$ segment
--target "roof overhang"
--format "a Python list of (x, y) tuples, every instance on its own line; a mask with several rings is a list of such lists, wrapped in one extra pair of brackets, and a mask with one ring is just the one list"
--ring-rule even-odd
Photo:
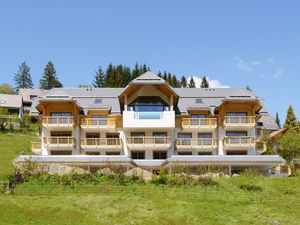
[(220, 108), (222, 108), (224, 105), (232, 103), (236, 103), (245, 104), (245, 103), (253, 105), (254, 109), (255, 107), (255, 111), (257, 114), (262, 107), (263, 107), (259, 100), (260, 99), (251, 99), (253, 98), (245, 99), (236, 99), (230, 98), (226, 98), (219, 103), (215, 108), (215, 112), (218, 112)]

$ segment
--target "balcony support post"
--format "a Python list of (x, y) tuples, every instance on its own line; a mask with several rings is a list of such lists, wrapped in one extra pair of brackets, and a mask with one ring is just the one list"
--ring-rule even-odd
[(128, 111), (128, 103), (127, 94), (124, 94), (124, 111)]
[(171, 94), (170, 97), (170, 111), (173, 111), (173, 103), (174, 105), (173, 100), (173, 94)]

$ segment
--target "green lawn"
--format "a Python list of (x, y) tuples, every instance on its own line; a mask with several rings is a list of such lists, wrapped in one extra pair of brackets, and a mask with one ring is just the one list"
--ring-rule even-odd
[[(162, 185), (146, 184), (134, 183), (136, 184), (118, 185), (108, 181), (104, 181), (98, 184), (77, 183), (74, 187), (60, 185), (56, 183), (48, 183), (44, 184), (33, 181), (17, 186), (14, 194), (0, 194), (0, 224), (125, 224), (244, 224), (279, 224), (300, 224), (300, 177), (288, 178), (242, 177), (216, 179), (219, 185), (215, 186), (170, 187)], [(0, 134), (0, 173), (3, 177), (11, 172), (12, 167), (10, 164), (13, 158), (24, 150), (24, 154), (29, 152), (30, 147), (29, 142), (36, 138), (31, 134)], [(255, 184), (263, 189), (260, 191), (249, 191), (241, 189), (240, 184)]]

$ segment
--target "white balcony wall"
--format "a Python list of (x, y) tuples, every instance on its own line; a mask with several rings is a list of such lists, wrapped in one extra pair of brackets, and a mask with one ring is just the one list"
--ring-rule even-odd
[(123, 125), (124, 129), (136, 128), (147, 129), (161, 128), (164, 129), (171, 129), (175, 128), (175, 112), (173, 111), (167, 111), (161, 112), (160, 119), (140, 119), (139, 113), (138, 112), (130, 111), (123, 111)]

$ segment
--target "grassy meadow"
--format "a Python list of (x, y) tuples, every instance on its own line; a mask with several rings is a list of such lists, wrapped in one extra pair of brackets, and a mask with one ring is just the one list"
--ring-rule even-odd
[[(56, 182), (45, 182), (33, 180), (17, 185), (14, 194), (5, 194), (0, 192), (0, 224), (114, 224), (210, 224), (214, 225), (219, 224), (300, 224), (300, 177), (282, 178), (250, 177), (241, 176), (229, 178), (216, 178), (217, 185), (171, 186), (140, 182), (120, 184), (106, 180), (97, 183), (83, 182), (78, 182), (73, 185), (63, 185)], [(19, 132), (11, 133), (0, 133), (0, 177), (3, 183), (12, 170), (11, 162), (18, 154), (30, 154), (30, 142), (37, 140), (33, 132)], [(251, 184), (257, 186), (259, 190), (249, 190), (240, 187)]]

